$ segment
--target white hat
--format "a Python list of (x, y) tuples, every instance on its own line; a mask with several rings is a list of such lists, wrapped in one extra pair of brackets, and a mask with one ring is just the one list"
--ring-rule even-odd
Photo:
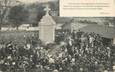
[(53, 72), (60, 72), (57, 70), (53, 70)]
[(104, 72), (108, 72), (106, 69)]

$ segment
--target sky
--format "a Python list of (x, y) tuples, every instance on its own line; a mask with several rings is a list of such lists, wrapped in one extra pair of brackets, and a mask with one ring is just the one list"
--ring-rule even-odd
[(52, 1), (56, 1), (54, 0), (18, 0), (24, 3), (30, 3), (39, 2), (43, 2)]

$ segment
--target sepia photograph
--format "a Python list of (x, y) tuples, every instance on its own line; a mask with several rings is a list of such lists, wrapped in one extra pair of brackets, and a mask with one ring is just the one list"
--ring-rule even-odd
[(61, 17), (59, 11), (59, 0), (0, 0), (0, 72), (115, 72), (115, 17)]

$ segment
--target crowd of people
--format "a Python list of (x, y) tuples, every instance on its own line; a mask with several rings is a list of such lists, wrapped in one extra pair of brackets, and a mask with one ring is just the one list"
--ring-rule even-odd
[(0, 46), (0, 72), (53, 72), (51, 71), (58, 72), (98, 72), (111, 71), (113, 70), (112, 65), (113, 67), (115, 63), (114, 59), (115, 57), (114, 51), (114, 47), (111, 46), (111, 44), (105, 44), (104, 40), (103, 42), (103, 37), (98, 34), (94, 33), (87, 33), (80, 31), (79, 32), (73, 31), (74, 32), (62, 31), (64, 32), (59, 32), (61, 33), (57, 35), (58, 37), (56, 41), (58, 43), (53, 44), (54, 46), (52, 47), (58, 46), (59, 50), (54, 53), (56, 54), (51, 54), (49, 50), (52, 45), (50, 47), (50, 44), (44, 45), (40, 40), (33, 37), (32, 39), (27, 38), (26, 40), (25, 38), (25, 43), (22, 45), (20, 45), (16, 44), (12, 41), (7, 42), (1, 41)]
[[(62, 54), (63, 52), (64, 51), (64, 53), (66, 53), (66, 55), (70, 56), (71, 59), (72, 61), (73, 59), (75, 69), (72, 69), (76, 72), (81, 72), (78, 70), (82, 69), (83, 69), (83, 72), (102, 72), (104, 70), (108, 70), (108, 71), (112, 70), (112, 66), (114, 65), (114, 47), (112, 47), (111, 42), (111, 41), (106, 42), (106, 40), (100, 35), (93, 32), (87, 33), (89, 32), (84, 33), (86, 32), (79, 31), (77, 32), (75, 31), (71, 32), (65, 31), (60, 34), (61, 36), (60, 40), (64, 40), (62, 42), (62, 46), (64, 47), (62, 47), (64, 50), (63, 49)], [(71, 64), (71, 61), (70, 62), (69, 64)], [(64, 57), (67, 58), (69, 57)], [(69, 62), (68, 60), (67, 62)], [(68, 65), (70, 66), (72, 65)], [(75, 70), (76, 68), (77, 70)], [(62, 38), (64, 39), (61, 39)]]

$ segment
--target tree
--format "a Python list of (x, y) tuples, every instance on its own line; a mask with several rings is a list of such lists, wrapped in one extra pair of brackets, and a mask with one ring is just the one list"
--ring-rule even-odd
[(31, 23), (33, 27), (34, 26), (38, 26), (38, 23), (45, 14), (44, 8), (46, 7), (42, 6), (45, 4), (39, 3), (34, 3), (32, 4), (31, 4), (27, 6), (27, 10), (29, 11), (28, 23)]
[(48, 2), (52, 11), (55, 11), (58, 16), (59, 14), (59, 1), (58, 0), (56, 1), (52, 1)]
[(18, 28), (23, 22), (24, 21), (28, 18), (29, 14), (28, 16), (29, 13), (28, 12), (24, 7), (24, 5), (17, 5), (19, 6), (15, 6), (11, 8), (10, 12), (8, 17), (10, 22), (14, 24), (12, 25), (17, 28), (18, 31)]
[(11, 7), (16, 5), (21, 2), (17, 1), (18, 0), (0, 0), (0, 31), (1, 29), (1, 25), (4, 24), (7, 19), (8, 14)]

